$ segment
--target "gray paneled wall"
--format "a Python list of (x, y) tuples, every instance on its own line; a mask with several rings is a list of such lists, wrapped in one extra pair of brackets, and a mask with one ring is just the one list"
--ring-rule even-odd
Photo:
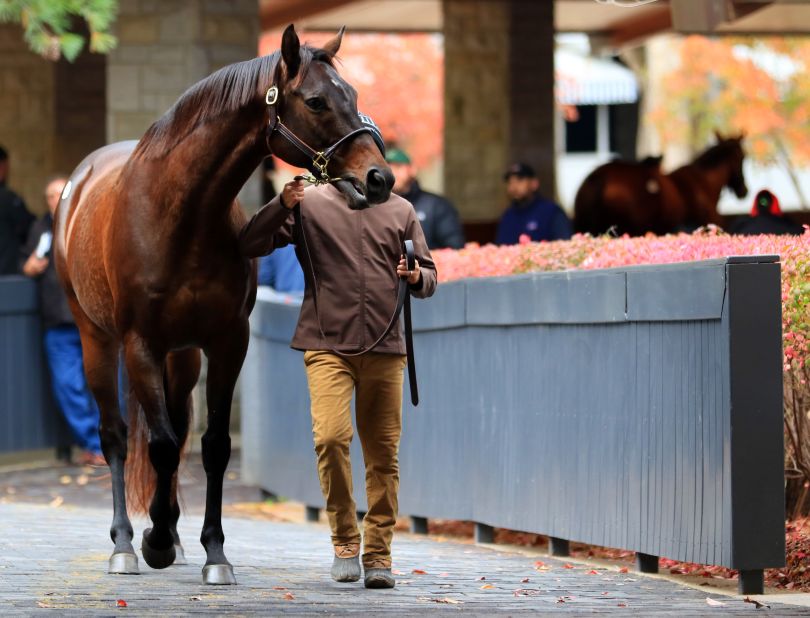
[(44, 358), (36, 284), (23, 276), (0, 276), (0, 453), (45, 448), (57, 445), (64, 431), (60, 417), (52, 401), (48, 376)]
[[(777, 257), (763, 256), (600, 271), (549, 273), (461, 281), (440, 285), (434, 299), (414, 302), (415, 340), (421, 399), (420, 407), (404, 406), (400, 512), (405, 515), (459, 519), (678, 559), (751, 570), (784, 565), (784, 524), (780, 272)], [(242, 379), (243, 464), (246, 476), (268, 491), (318, 507), (323, 504), (316, 473), (302, 355), (288, 348), (299, 308), (261, 301), (251, 319), (252, 338)], [(358, 509), (364, 510), (361, 454), (355, 439), (353, 453)]]

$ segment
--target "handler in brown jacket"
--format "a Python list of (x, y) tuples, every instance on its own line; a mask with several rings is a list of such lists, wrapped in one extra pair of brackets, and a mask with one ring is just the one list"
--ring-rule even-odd
[[(303, 350), (311, 399), (311, 412), (319, 475), (335, 549), (332, 576), (336, 581), (352, 582), (360, 579), (360, 536), (353, 497), (349, 447), (352, 437), (351, 408), (352, 392), (356, 394), (356, 422), (365, 460), (368, 510), (364, 520), (364, 549), (362, 557), (366, 588), (393, 588), (395, 581), (391, 572), (391, 544), (398, 507), (399, 468), (398, 463), (405, 347), (397, 324), (371, 352), (369, 348), (384, 331), (396, 307), (398, 277), (406, 277), (413, 295), (422, 299), (432, 295), (437, 285), (436, 271), (412, 204), (392, 193), (388, 202), (363, 210), (351, 210), (342, 194), (330, 184), (304, 189), (301, 181), (286, 184), (281, 194), (257, 212), (240, 233), (240, 248), (247, 257), (258, 257), (293, 242), (305, 274), (306, 290), (291, 348)], [(405, 239), (413, 240), (417, 260), (415, 270), (409, 272), (400, 250)], [(290, 211), (299, 203), (302, 231)], [(313, 295), (313, 286), (317, 285), (317, 313)]]

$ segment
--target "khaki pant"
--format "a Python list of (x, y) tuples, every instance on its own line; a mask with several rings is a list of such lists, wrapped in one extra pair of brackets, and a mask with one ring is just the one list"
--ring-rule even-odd
[(356, 391), (355, 403), (356, 423), (365, 461), (368, 510), (364, 520), (364, 540), (363, 565), (391, 566), (391, 544), (398, 507), (398, 492), (399, 478), (398, 451), (401, 432), (401, 414), (404, 356), (371, 352), (355, 357), (343, 357), (327, 351), (307, 351), (304, 356), (309, 386), (314, 440), (319, 474), (334, 546), (360, 542), (353, 491), (349, 446), (352, 439), (351, 406), (352, 392)]

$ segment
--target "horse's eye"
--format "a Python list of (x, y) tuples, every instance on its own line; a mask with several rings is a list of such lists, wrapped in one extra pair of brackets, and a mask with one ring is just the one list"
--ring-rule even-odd
[(325, 110), (326, 106), (325, 102), (322, 98), (318, 97), (312, 97), (305, 101), (306, 106), (311, 110), (315, 112), (320, 112)]

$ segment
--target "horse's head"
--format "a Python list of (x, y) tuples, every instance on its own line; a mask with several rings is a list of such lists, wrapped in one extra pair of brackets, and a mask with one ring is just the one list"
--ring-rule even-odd
[(719, 132), (715, 132), (715, 135), (718, 140), (717, 148), (723, 153), (723, 157), (728, 170), (728, 178), (726, 186), (732, 190), (738, 198), (743, 198), (747, 195), (748, 191), (743, 172), (743, 163), (745, 156), (745, 152), (742, 144), (744, 137), (742, 133), (733, 137), (723, 137)]
[(274, 154), (291, 164), (309, 169), (320, 180), (330, 179), (346, 198), (351, 208), (358, 209), (386, 201), (390, 195), (394, 177), (372, 132), (358, 115), (356, 91), (336, 71), (332, 60), (340, 47), (343, 29), (320, 50), (302, 45), (292, 25), (285, 30), (282, 38), (281, 55), (274, 85), (267, 93), (269, 130), (268, 144)]

